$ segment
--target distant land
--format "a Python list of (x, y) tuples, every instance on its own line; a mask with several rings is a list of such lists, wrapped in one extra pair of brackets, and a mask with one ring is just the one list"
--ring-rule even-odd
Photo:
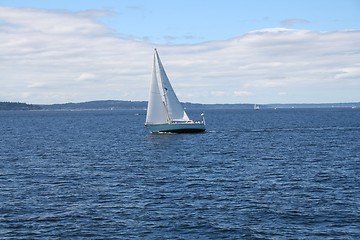
[(0, 110), (41, 110), (42, 108), (41, 106), (37, 105), (23, 103), (17, 102), (0, 102)]
[[(53, 104), (31, 104), (15, 102), (0, 102), (0, 110), (145, 110), (147, 107), (147, 101), (132, 101), (110, 100), (97, 100), (99, 101), (94, 101), (75, 103)], [(260, 109), (303, 108), (360, 108), (360, 102), (353, 102), (349, 103), (319, 103), (313, 104), (257, 104)], [(203, 110), (210, 109), (254, 109), (254, 104), (249, 103), (243, 104), (211, 104), (189, 103), (187, 102), (182, 105), (187, 109), (199, 109)]]

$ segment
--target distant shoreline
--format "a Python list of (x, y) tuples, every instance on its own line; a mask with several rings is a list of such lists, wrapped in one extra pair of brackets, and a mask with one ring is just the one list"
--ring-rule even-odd
[[(75, 103), (53, 104), (31, 104), (16, 102), (0, 102), (0, 110), (146, 110), (147, 106), (147, 101), (132, 101), (110, 100), (99, 100), (97, 101), (92, 101)], [(292, 104), (255, 104), (261, 109), (270, 109), (313, 108), (360, 108), (360, 102), (350, 102), (348, 103), (320, 103)], [(211, 104), (189, 103), (182, 103), (186, 109), (197, 109), (201, 110), (214, 109), (254, 109), (254, 104), (250, 103), (238, 104)]]

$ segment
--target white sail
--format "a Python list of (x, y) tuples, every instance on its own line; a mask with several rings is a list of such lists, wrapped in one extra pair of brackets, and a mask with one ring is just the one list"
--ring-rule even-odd
[(148, 105), (145, 126), (149, 129), (151, 133), (169, 132), (176, 133), (195, 133), (204, 132), (206, 129), (204, 116), (202, 113), (203, 121), (194, 121), (190, 120), (184, 109), (178, 99), (170, 83), (166, 73), (156, 50), (155, 48), (152, 77), (149, 100)]
[(155, 48), (155, 56), (157, 64), (157, 66), (159, 70), (159, 77), (161, 81), (161, 83), (160, 87), (163, 93), (164, 100), (168, 116), (171, 121), (188, 121), (190, 120), (184, 109), (178, 99), (171, 85), (157, 52)]
[(152, 79), (150, 89), (150, 93), (147, 110), (146, 120), (146, 124), (159, 124), (168, 123), (169, 119), (165, 104), (162, 97), (162, 92), (159, 87), (157, 76), (155, 54), (154, 57), (153, 68)]

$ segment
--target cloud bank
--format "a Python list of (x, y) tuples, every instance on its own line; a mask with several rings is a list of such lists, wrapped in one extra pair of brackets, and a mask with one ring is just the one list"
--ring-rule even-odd
[(152, 64), (153, 48), (156, 47), (180, 100), (205, 103), (232, 103), (255, 102), (259, 103), (290, 102), (333, 102), (360, 101), (360, 30), (349, 30), (329, 32), (318, 32), (280, 28), (264, 29), (255, 31), (227, 40), (207, 42), (191, 45), (156, 45), (149, 42), (120, 37), (110, 29), (96, 20), (100, 17), (109, 15), (114, 13), (103, 11), (71, 12), (61, 11), (51, 11), (21, 8), (0, 7), (0, 101), (20, 101), (32, 103), (52, 103), (75, 102), (102, 99), (147, 100)]

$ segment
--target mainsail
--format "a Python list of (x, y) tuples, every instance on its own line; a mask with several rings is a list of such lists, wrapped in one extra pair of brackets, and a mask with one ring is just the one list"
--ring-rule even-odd
[(156, 63), (156, 56), (154, 55), (153, 67), (152, 78), (150, 89), (150, 93), (147, 110), (146, 120), (146, 124), (160, 124), (169, 122), (169, 120), (165, 104), (162, 98), (162, 94), (159, 87), (157, 76), (157, 72), (155, 67)]
[(146, 120), (146, 124), (155, 124), (170, 123), (174, 121), (179, 122), (186, 122), (190, 120), (184, 109), (178, 99), (172, 87), (162, 64), (156, 49), (155, 50), (153, 67), (152, 80), (150, 90), (150, 95), (148, 105)]

